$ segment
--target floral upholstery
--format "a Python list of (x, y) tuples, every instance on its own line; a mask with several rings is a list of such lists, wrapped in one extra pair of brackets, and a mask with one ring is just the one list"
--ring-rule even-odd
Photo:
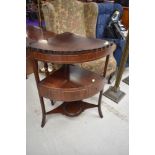
[(92, 37), (96, 37), (96, 25), (98, 12), (98, 8), (96, 3), (84, 3), (74, 0), (49, 0), (49, 2), (44, 3), (42, 7), (42, 9), (46, 25), (46, 29), (50, 31), (52, 31), (58, 34), (65, 32), (70, 32), (83, 36)]
[[(105, 64), (105, 58), (101, 58), (99, 59), (94, 61), (86, 62), (81, 64), (77, 64), (82, 68), (83, 68), (87, 70), (89, 70), (98, 74), (103, 75), (104, 68)], [(109, 77), (109, 75), (113, 73), (114, 71), (115, 73), (116, 67), (116, 62), (114, 58), (113, 57), (112, 55), (109, 60), (109, 63), (108, 64), (106, 76)]]
[[(46, 27), (47, 30), (50, 31), (54, 32), (58, 34), (65, 32), (70, 32), (83, 36), (96, 38), (96, 27), (98, 12), (98, 8), (97, 4), (92, 2), (88, 3), (84, 3), (76, 0), (50, 0), (47, 2), (43, 3), (42, 8), (43, 13)], [(106, 58), (102, 58), (97, 60), (83, 63), (78, 65), (83, 68), (93, 71), (102, 75), (104, 69), (105, 59)], [(111, 56), (109, 60), (107, 75), (109, 75), (115, 71), (116, 67), (116, 62), (113, 56)], [(60, 67), (54, 66), (54, 68), (58, 68)]]

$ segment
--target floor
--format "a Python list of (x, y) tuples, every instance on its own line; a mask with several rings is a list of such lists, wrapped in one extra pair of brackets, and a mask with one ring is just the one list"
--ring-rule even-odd
[[(121, 82), (120, 87), (121, 90), (126, 93), (125, 97), (117, 104), (107, 98), (103, 96), (102, 101), (102, 109), (104, 117), (105, 118), (101, 119), (98, 114), (97, 108), (89, 109), (83, 112), (80, 116), (72, 118), (59, 114), (54, 114), (47, 117), (47, 122), (44, 128), (40, 128), (41, 118), (41, 110), (35, 82), (33, 74), (32, 76), (31, 74), (26, 82), (27, 88), (27, 125), (27, 155), (128, 155), (129, 153), (129, 109), (129, 86), (123, 82)], [(98, 94), (87, 100), (91, 103), (97, 103), (98, 98)], [(51, 105), (49, 100), (45, 100), (47, 110), (51, 109)], [(126, 69), (123, 75), (123, 79), (128, 76), (128, 69)], [(62, 103), (57, 102), (53, 107), (53, 108), (57, 106)], [(109, 88), (110, 85), (106, 84), (105, 90)], [(111, 84), (114, 85), (114, 82)]]

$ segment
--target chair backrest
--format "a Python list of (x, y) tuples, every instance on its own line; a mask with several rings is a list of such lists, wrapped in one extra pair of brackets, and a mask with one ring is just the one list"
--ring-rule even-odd
[(96, 37), (102, 39), (104, 38), (104, 31), (109, 21), (111, 16), (115, 10), (119, 10), (121, 14), (123, 13), (123, 9), (121, 5), (120, 4), (107, 2), (108, 3), (98, 3), (98, 15), (96, 29)]
[(96, 3), (85, 3), (75, 0), (50, 0), (50, 1), (44, 4), (43, 3), (42, 9), (44, 17), (46, 28), (47, 30), (52, 31), (58, 34), (65, 32), (69, 32), (84, 36), (95, 37), (96, 37), (96, 25), (98, 12), (98, 8)]

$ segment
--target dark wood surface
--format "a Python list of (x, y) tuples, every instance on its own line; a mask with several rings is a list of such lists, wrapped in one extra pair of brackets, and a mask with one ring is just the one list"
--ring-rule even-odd
[(30, 53), (28, 48), (25, 50), (27, 50), (26, 55), (26, 77), (30, 74), (34, 73), (33, 72), (33, 66), (31, 58), (31, 53)]
[[(56, 36), (51, 39), (46, 39), (49, 41), (43, 43), (39, 41), (30, 45), (32, 54), (34, 72), (40, 100), (42, 111), (42, 121), (41, 126), (44, 127), (46, 120), (46, 115), (54, 113), (61, 113), (71, 117), (78, 115), (86, 109), (94, 107), (98, 108), (99, 115), (102, 119), (103, 116), (101, 108), (101, 104), (104, 84), (104, 78), (106, 75), (107, 66), (109, 59), (109, 55), (115, 50), (116, 46), (114, 43), (105, 44), (105, 41), (97, 39), (80, 37), (70, 33), (63, 33), (65, 34), (60, 34)], [(77, 66), (71, 65), (71, 63), (76, 63), (85, 62), (97, 59), (106, 56), (105, 68), (103, 72), (103, 76), (98, 75), (92, 72), (82, 69)], [(41, 80), (38, 73), (38, 60), (53, 62), (64, 64), (63, 67)], [(55, 109), (48, 112), (46, 112), (44, 101), (43, 97), (53, 100), (60, 101), (64, 101), (64, 103)], [(99, 93), (98, 105), (88, 103), (80, 101), (96, 94)]]
[(41, 96), (44, 97), (54, 100), (59, 101), (75, 101), (88, 98), (92, 96), (102, 90), (104, 83), (104, 78), (99, 76), (96, 74), (89, 71), (87, 71), (76, 66), (68, 65), (64, 65), (61, 69), (55, 72), (51, 75), (46, 78), (39, 83), (39, 91)]
[[(112, 42), (108, 42), (104, 40), (92, 38), (88, 38), (77, 35), (74, 34), (69, 32), (66, 32), (59, 35), (55, 35), (57, 36), (48, 39), (46, 43), (37, 42), (31, 45), (31, 48), (36, 49), (39, 51), (42, 51), (47, 54), (57, 54), (64, 55), (73, 54), (77, 54), (89, 52), (92, 50), (102, 50), (108, 46), (112, 46), (113, 44)], [(106, 44), (107, 42), (108, 44), (108, 45)]]
[(125, 28), (129, 29), (129, 7), (123, 7), (123, 13), (122, 18), (122, 22), (125, 27)]
[(87, 102), (81, 101), (76, 101), (72, 102), (65, 102), (58, 107), (47, 112), (46, 111), (46, 115), (57, 113), (62, 113), (64, 115), (71, 117), (77, 116), (83, 112), (85, 110), (89, 108), (99, 107), (97, 106), (99, 105), (92, 104)]
[(37, 42), (32, 44), (31, 45), (31, 46), (34, 58), (42, 61), (53, 62), (53, 63), (68, 64), (79, 63), (91, 61), (104, 57), (110, 54), (115, 50), (116, 46), (114, 43), (98, 39), (92, 38), (87, 38), (72, 34), (73, 33), (64, 33), (51, 38), (50, 37), (46, 43)]

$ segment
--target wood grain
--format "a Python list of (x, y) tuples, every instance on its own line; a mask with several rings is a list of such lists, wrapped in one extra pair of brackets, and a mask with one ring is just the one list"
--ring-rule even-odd
[(61, 69), (55, 72), (54, 73), (43, 80), (38, 84), (39, 88), (40, 95), (44, 97), (58, 101), (75, 101), (88, 98), (96, 94), (100, 91), (101, 91), (104, 85), (104, 78), (99, 76), (96, 74), (86, 70), (82, 69), (81, 70), (78, 66), (64, 65)]

